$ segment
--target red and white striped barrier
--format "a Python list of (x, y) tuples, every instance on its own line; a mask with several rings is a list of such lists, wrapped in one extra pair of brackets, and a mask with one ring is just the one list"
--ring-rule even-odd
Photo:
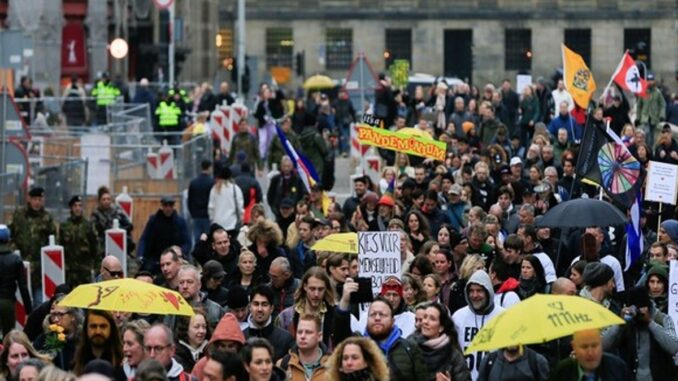
[(226, 126), (229, 122), (225, 111), (223, 111), (224, 107), (218, 107), (211, 113), (210, 120), (210, 126), (212, 133), (212, 138), (219, 141), (220, 146), (222, 154), (227, 155), (230, 144), (230, 137), (226, 130)]
[(122, 191), (115, 199), (116, 204), (121, 208), (123, 212), (129, 220), (131, 222), (133, 222), (132, 216), (133, 214), (133, 201), (132, 197), (128, 193), (127, 186), (123, 186)]
[(55, 239), (54, 235), (49, 235), (49, 245), (41, 248), (41, 262), (42, 298), (43, 301), (49, 300), (54, 294), (57, 286), (65, 282), (65, 274), (64, 251), (63, 247), (55, 244)]
[(164, 141), (162, 146), (158, 152), (159, 162), (158, 179), (175, 179), (176, 177), (173, 150), (168, 146), (166, 141)]
[(365, 164), (364, 173), (370, 177), (373, 182), (377, 182), (381, 177), (382, 163), (381, 158), (377, 155), (369, 154), (371, 155), (365, 156)]
[[(26, 312), (25, 303), (21, 294), (21, 293), (18, 287), (15, 294), (15, 320), (16, 318), (15, 327), (16, 329), (23, 330), (28, 316)], [(27, 281), (27, 284), (29, 295), (33, 292), (32, 291), (30, 273), (30, 261), (23, 261), (25, 277)], [(17, 251), (14, 253), (20, 257), (20, 253)]]
[(123, 272), (125, 277), (127, 276), (127, 238), (127, 231), (123, 229), (120, 229), (118, 220), (114, 219), (112, 228), (105, 231), (105, 255), (114, 255), (121, 263)]
[(148, 153), (146, 157), (146, 169), (148, 177), (152, 179), (157, 179), (158, 177), (159, 161), (159, 155), (155, 153)]
[(350, 156), (359, 160), (366, 154), (370, 146), (366, 145), (362, 145), (358, 139), (358, 133), (357, 124), (352, 123), (350, 127)]

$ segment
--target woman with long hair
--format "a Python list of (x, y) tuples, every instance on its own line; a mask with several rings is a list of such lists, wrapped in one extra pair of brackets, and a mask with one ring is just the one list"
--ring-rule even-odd
[(389, 381), (389, 370), (386, 359), (377, 345), (372, 339), (364, 337), (349, 337), (340, 343), (335, 349), (332, 355), (328, 360), (326, 364), (328, 377), (330, 381)]
[(263, 219), (254, 224), (250, 229), (248, 235), (248, 239), (253, 243), (248, 248), (251, 252), (255, 254), (256, 260), (256, 267), (255, 276), (258, 282), (263, 283), (270, 281), (268, 274), (271, 262), (277, 257), (286, 256), (281, 246), (283, 242), (283, 235), (278, 225), (271, 220)]
[(248, 292), (258, 284), (258, 280), (255, 275), (257, 263), (257, 258), (251, 251), (246, 248), (242, 248), (238, 260), (236, 272), (230, 278), (229, 289), (235, 285), (239, 285)]
[(578, 292), (585, 286), (584, 283), (583, 273), (587, 263), (585, 260), (580, 260), (571, 265), (568, 271), (569, 278), (576, 286)]
[[(49, 352), (54, 356), (52, 360), (57, 367), (64, 370), (73, 370), (76, 347), (84, 317), (79, 309), (62, 306), (58, 305), (61, 300), (65, 298), (65, 295), (59, 295), (52, 304), (50, 311), (43, 322), (43, 333), (38, 336), (34, 341), (34, 345), (37, 350), (41, 352)], [(47, 348), (47, 337), (55, 333), (50, 328), (50, 326), (60, 326), (65, 336), (65, 344), (61, 349), (57, 350)]]
[(412, 250), (414, 253), (418, 253), (425, 242), (430, 239), (430, 229), (428, 219), (419, 211), (414, 209), (407, 213), (405, 218), (406, 230), (410, 238), (412, 246)]
[(23, 332), (16, 330), (12, 330), (6, 334), (2, 342), (2, 350), (0, 353), (0, 379), (7, 380), (11, 380), (18, 379), (18, 367), (20, 363), (30, 358), (38, 359), (45, 363), (50, 363), (49, 357), (41, 354), (35, 349), (28, 338)]
[(409, 274), (405, 274), (401, 277), (403, 286), (403, 299), (409, 311), (414, 312), (415, 306), (421, 303), (426, 301), (426, 294), (420, 281), (415, 278)]
[(340, 253), (331, 253), (325, 262), (324, 267), (330, 278), (331, 284), (337, 296), (336, 302), (338, 302), (341, 294), (339, 291), (339, 286), (343, 285), (349, 275), (349, 259), (347, 255)]
[(123, 363), (123, 370), (128, 380), (134, 379), (137, 366), (146, 358), (144, 350), (144, 335), (150, 328), (150, 324), (144, 320), (140, 319), (127, 322), (122, 330), (123, 334), (122, 338), (123, 344), (123, 354), (124, 358)]
[(211, 222), (221, 225), (229, 234), (232, 239), (235, 238), (241, 223), (244, 211), (244, 198), (241, 190), (232, 179), (231, 170), (225, 165), (217, 175), (215, 183), (211, 189), (208, 204), (208, 214)]
[(544, 269), (539, 259), (536, 256), (528, 255), (523, 258), (521, 267), (520, 284), (519, 288), (516, 291), (522, 301), (538, 293), (544, 293), (546, 290), (546, 283)]
[(176, 333), (176, 351), (174, 357), (183, 367), (186, 372), (190, 373), (198, 360), (205, 355), (208, 342), (210, 338), (210, 330), (207, 321), (207, 316), (204, 310), (200, 308), (194, 308), (194, 315), (190, 317), (183, 316), (177, 320)]
[(428, 381), (443, 379), (438, 374), (445, 376), (447, 380), (464, 381), (471, 381), (471, 375), (458, 342), (454, 324), (445, 306), (436, 302), (423, 305), (423, 316), (420, 325), (419, 330), (410, 336), (418, 345), (422, 351), (423, 359), (429, 371)]

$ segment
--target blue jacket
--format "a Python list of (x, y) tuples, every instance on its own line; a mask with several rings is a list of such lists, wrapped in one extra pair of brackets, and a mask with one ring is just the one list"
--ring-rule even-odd
[(580, 141), (583, 134), (583, 130), (581, 125), (577, 124), (575, 120), (569, 114), (566, 116), (559, 115), (553, 119), (550, 123), (548, 127), (549, 132), (555, 140), (557, 137), (558, 131), (561, 127), (568, 131), (568, 142)]
[(159, 260), (160, 255), (163, 250), (173, 245), (180, 246), (184, 255), (190, 254), (191, 244), (191, 238), (186, 220), (175, 211), (170, 217), (166, 217), (162, 210), (158, 210), (155, 214), (151, 215), (140, 238), (137, 253), (141, 254), (141, 258)]
[(187, 200), (189, 212), (192, 218), (209, 218), (208, 211), (208, 206), (210, 191), (214, 184), (214, 179), (208, 174), (203, 173), (191, 181), (188, 190), (188, 200)]

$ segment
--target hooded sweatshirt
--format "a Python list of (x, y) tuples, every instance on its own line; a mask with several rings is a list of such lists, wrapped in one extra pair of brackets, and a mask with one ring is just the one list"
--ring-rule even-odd
[[(242, 347), (245, 343), (245, 338), (243, 333), (235, 316), (230, 313), (226, 313), (221, 319), (217, 325), (208, 344), (208, 348), (214, 343), (218, 341), (227, 340), (238, 342)], [(201, 380), (203, 379), (203, 370), (209, 356), (204, 356), (196, 363), (191, 374)]]
[[(494, 292), (489, 275), (483, 270), (477, 270), (469, 279), (465, 288), (465, 297), (468, 305), (456, 311), (452, 317), (458, 337), (458, 341), (462, 351), (465, 351), (484, 324), (503, 311), (503, 308), (495, 305), (494, 300)], [(469, 287), (474, 284), (482, 287), (486, 290), (487, 303), (477, 310), (473, 308), (472, 304), (469, 298)], [(466, 356), (467, 365), (471, 372), (472, 381), (478, 379), (478, 372), (480, 361), (490, 352), (474, 352)]]

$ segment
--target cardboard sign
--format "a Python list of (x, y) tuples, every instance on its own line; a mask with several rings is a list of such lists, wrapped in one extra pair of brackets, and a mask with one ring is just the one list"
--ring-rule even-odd
[(400, 232), (389, 231), (387, 232), (360, 232), (358, 237), (359, 241), (358, 256), (360, 264), (359, 276), (364, 277), (371, 278), (372, 282), (372, 290), (374, 294), (378, 294), (381, 290), (382, 283), (390, 276), (400, 277), (401, 270), (400, 237)]
[(678, 264), (678, 260), (671, 260), (670, 263), (669, 280), (668, 313), (672, 320), (674, 324), (674, 329), (678, 330)]
[(678, 189), (678, 165), (663, 163), (654, 161), (650, 161), (648, 169), (648, 179), (645, 196), (645, 200), (658, 202), (676, 205), (676, 193)]
[(444, 161), (446, 157), (446, 143), (420, 136), (414, 136), (397, 132), (393, 132), (385, 129), (374, 128), (361, 123), (358, 127), (358, 138), (361, 144), (366, 144), (382, 148), (410, 154), (423, 157), (432, 158), (436, 160)]

